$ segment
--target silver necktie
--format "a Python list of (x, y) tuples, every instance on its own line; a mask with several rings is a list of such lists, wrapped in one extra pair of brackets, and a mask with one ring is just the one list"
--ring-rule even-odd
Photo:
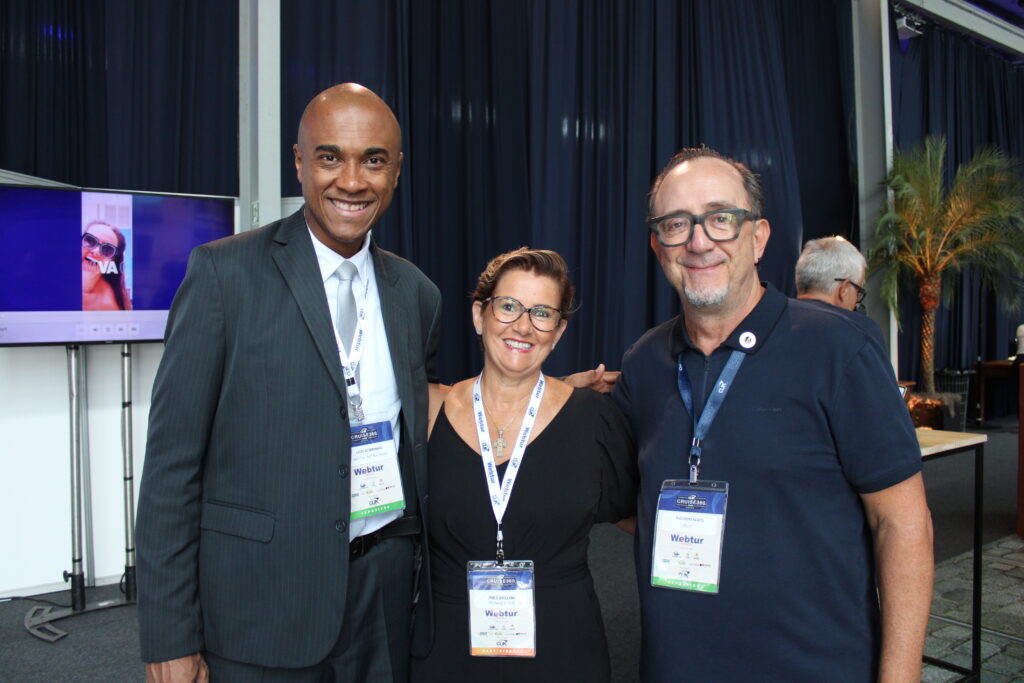
[[(349, 261), (344, 261), (338, 268), (336, 272), (339, 279), (337, 295), (337, 328), (338, 334), (347, 353), (350, 354), (357, 322), (358, 313), (353, 288), (353, 280), (357, 272), (355, 265)], [(349, 393), (349, 401), (354, 421), (362, 422), (365, 418), (362, 406), (362, 398), (358, 395)], [(346, 379), (346, 383), (358, 382), (359, 370), (357, 366), (354, 379)]]
[(337, 294), (337, 330), (345, 350), (350, 353), (357, 321), (357, 309), (352, 284), (357, 271), (355, 265), (349, 261), (344, 261), (338, 268), (336, 272), (339, 279)]

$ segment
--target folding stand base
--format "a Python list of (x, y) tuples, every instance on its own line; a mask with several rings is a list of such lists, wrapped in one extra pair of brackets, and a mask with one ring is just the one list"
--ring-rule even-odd
[(24, 627), (31, 635), (51, 643), (55, 642), (66, 636), (67, 632), (58, 629), (51, 623), (68, 617), (105, 609), (135, 604), (135, 600), (130, 600), (126, 598), (117, 598), (86, 604), (84, 608), (76, 610), (72, 608), (55, 608), (51, 606), (36, 606), (29, 610), (24, 619)]

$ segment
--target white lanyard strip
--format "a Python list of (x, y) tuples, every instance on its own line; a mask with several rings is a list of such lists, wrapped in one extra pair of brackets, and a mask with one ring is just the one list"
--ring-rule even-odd
[(502, 520), (520, 467), (524, 456), (527, 442), (540, 406), (545, 386), (544, 374), (540, 374), (528, 404), (504, 477), (499, 481), (497, 467), (491, 445), (489, 431), (481, 395), (481, 375), (475, 380), (473, 396), (477, 430), (484, 471), (489, 491), (492, 510), (498, 526), (497, 533), (497, 562), (503, 564), (504, 557), (503, 548)]
[[(356, 371), (364, 349), (365, 333), (364, 325), (365, 315), (365, 307), (368, 293), (369, 281), (367, 277), (357, 312), (357, 322), (351, 345), (351, 355), (347, 355), (336, 327), (334, 331), (339, 357), (345, 380), (347, 394), (357, 421), (362, 421), (364, 417), (360, 392), (356, 379)], [(340, 316), (340, 310), (335, 313)]]

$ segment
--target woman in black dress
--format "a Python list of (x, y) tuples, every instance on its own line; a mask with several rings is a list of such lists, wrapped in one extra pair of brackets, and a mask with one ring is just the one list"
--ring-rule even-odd
[[(481, 275), (473, 299), (473, 319), (485, 357), (482, 374), (449, 387), (432, 386), (429, 452), (431, 570), (435, 623), (433, 648), (426, 659), (412, 661), (414, 682), (580, 681), (609, 681), (608, 651), (601, 614), (586, 559), (589, 531), (596, 522), (616, 522), (634, 515), (637, 479), (635, 449), (628, 423), (609, 397), (541, 375), (541, 366), (565, 330), (574, 294), (564, 261), (556, 252), (523, 249), (496, 257)], [(535, 656), (471, 656), (467, 561), (495, 561), (499, 515), (504, 558), (534, 562)], [(492, 652), (483, 632), (492, 627), (483, 617), (478, 623), (477, 652)], [(512, 480), (505, 509), (491, 504), (491, 493), (499, 493)], [(489, 491), (486, 463), (497, 464), (494, 489)]]

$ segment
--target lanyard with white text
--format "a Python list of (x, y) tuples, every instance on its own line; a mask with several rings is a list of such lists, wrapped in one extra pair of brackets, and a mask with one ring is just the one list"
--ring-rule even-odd
[(701, 444), (709, 429), (746, 355), (742, 351), (733, 350), (725, 366), (721, 372), (698, 420), (694, 413), (693, 394), (692, 387), (684, 366), (682, 353), (678, 358), (678, 389), (684, 405), (694, 422), (693, 435), (688, 459), (689, 469), (689, 484), (697, 484), (701, 458)]
[[(364, 347), (365, 335), (364, 323), (365, 319), (365, 310), (370, 278), (366, 278), (360, 303), (358, 304), (357, 321), (350, 347), (351, 355), (347, 354), (336, 328), (334, 332), (340, 361), (345, 381), (347, 393), (355, 421), (361, 422), (366, 418), (362, 406), (362, 400), (357, 382), (356, 373)], [(340, 316), (340, 310), (335, 313)]]
[(473, 396), (475, 416), (481, 455), (493, 512), (497, 523), (497, 545), (496, 560), (500, 566), (504, 561), (502, 521), (524, 454), (529, 435), (540, 406), (545, 386), (544, 374), (540, 374), (528, 404), (504, 477), (499, 481), (497, 468), (491, 446), (489, 432), (481, 395), (481, 375), (475, 380)]

